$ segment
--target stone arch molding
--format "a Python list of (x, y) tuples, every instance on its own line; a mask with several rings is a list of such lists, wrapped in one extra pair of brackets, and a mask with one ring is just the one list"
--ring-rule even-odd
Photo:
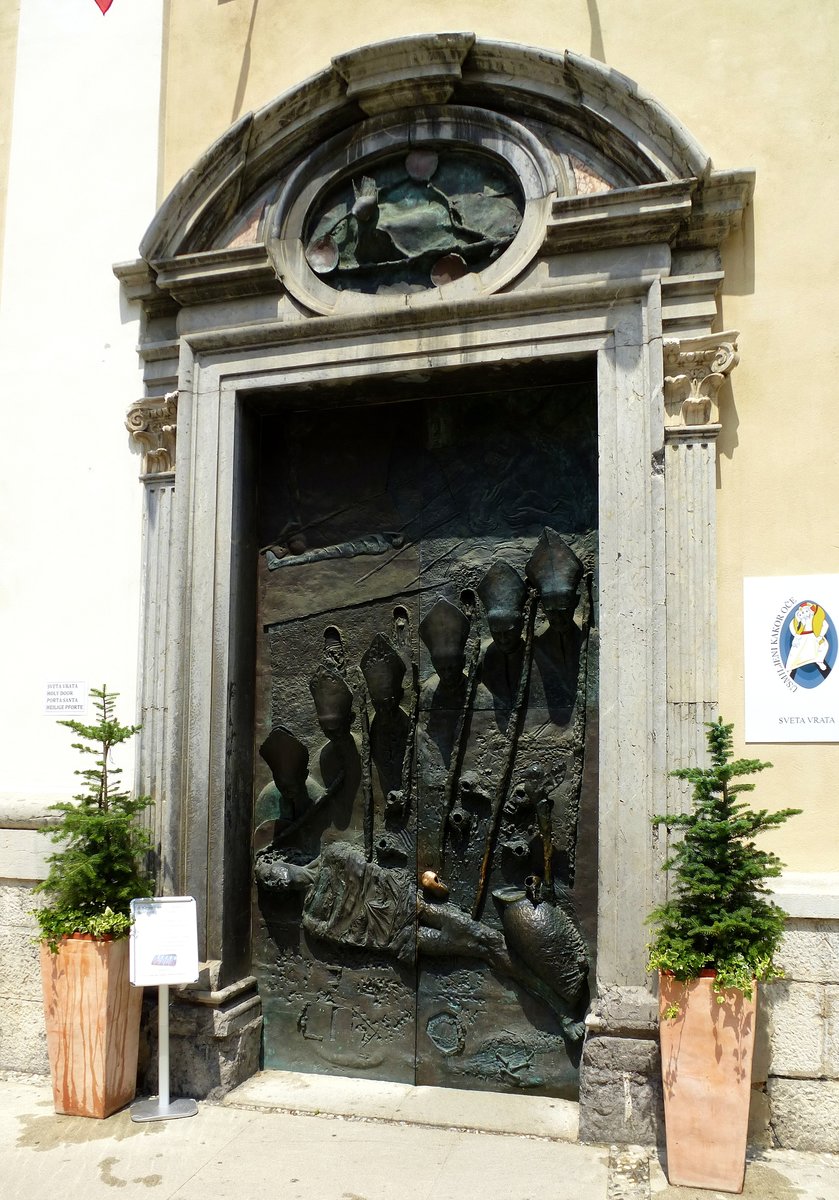
[[(628, 223), (637, 242), (643, 215), (648, 241), (665, 237), (676, 248), (715, 246), (738, 219), (751, 185), (748, 173), (714, 171), (709, 157), (676, 119), (626, 76), (569, 50), (562, 54), (476, 38), (472, 32), (410, 37), (361, 48), (335, 58), (327, 69), (233, 124), (176, 184), (141, 241), (140, 252), (158, 288), (182, 302), (194, 299), (195, 255), (213, 255), (213, 285), (202, 279), (204, 296), (252, 288), (252, 271), (270, 275), (313, 314), (424, 304), (476, 294), (491, 294), (509, 285), (547, 245), (568, 251), (625, 242)], [(336, 293), (306, 265), (303, 228), (311, 206), (341, 171), (357, 173), (388, 148), (426, 144), (479, 148), (510, 163), (526, 191), (523, 226), (511, 247), (489, 269), (409, 298)]]
[[(502, 381), (509, 364), (558, 372), (582, 356), (596, 364), (599, 467), (599, 637), (600, 685), (597, 987), (581, 1074), (581, 1134), (604, 1142), (654, 1139), (655, 1007), (645, 972), (646, 914), (659, 897), (662, 847), (652, 843), (649, 817), (685, 802), (669, 771), (703, 754), (702, 722), (717, 714), (715, 449), (739, 352), (737, 332), (718, 332), (723, 238), (741, 222), (754, 182), (750, 171), (717, 169), (685, 129), (631, 80), (589, 59), (449, 33), (387, 42), (353, 51), (227, 131), (176, 185), (142, 239), (140, 258), (115, 268), (126, 295), (143, 306), (140, 346), (146, 393), (132, 405), (127, 424), (142, 459), (145, 501), (138, 790), (153, 796), (162, 890), (198, 899), (201, 952), (208, 964), (188, 1025), (231, 1087), (258, 1062), (259, 1004), (249, 958), (254, 593), (246, 482), (255, 447), (247, 440), (255, 414), (293, 402), (327, 410), (338, 392), (360, 404), (406, 385), (425, 388), (465, 366)], [(494, 258), (460, 278), (400, 295), (337, 290), (306, 264), (307, 221), (330, 189), (392, 153), (429, 145), (488, 156), (519, 181), (522, 224)], [(613, 1098), (647, 1073), (651, 1091), (615, 1108)]]

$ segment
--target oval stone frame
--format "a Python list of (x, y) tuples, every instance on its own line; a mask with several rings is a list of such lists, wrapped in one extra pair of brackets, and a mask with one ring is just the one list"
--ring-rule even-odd
[[(553, 204), (562, 187), (558, 166), (537, 138), (521, 124), (500, 114), (459, 106), (425, 108), (372, 119), (333, 138), (299, 164), (287, 180), (269, 220), (266, 246), (279, 278), (296, 300), (312, 311), (324, 315), (424, 307), (438, 302), (492, 294), (505, 287), (527, 267), (544, 242), (544, 231)], [(491, 265), (452, 281), (417, 292), (382, 295), (335, 289), (312, 270), (306, 258), (304, 238), (309, 219), (319, 202), (349, 171), (363, 172), (367, 163), (422, 147), (459, 147), (499, 160), (515, 176), (522, 191), (524, 206), (520, 228), (507, 248)]]

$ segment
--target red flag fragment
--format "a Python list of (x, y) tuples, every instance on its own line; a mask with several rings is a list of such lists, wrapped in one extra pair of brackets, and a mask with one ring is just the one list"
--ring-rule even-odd
[(112, 3), (112, 0), (95, 0), (95, 2), (99, 8), (103, 15), (107, 12), (110, 7)]

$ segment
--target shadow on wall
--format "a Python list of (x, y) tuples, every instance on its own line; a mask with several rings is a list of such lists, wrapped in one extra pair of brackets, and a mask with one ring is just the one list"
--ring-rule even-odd
[[(244, 102), (244, 98), (250, 69), (251, 57), (251, 50), (255, 21), (259, 0), (253, 0), (251, 13), (234, 101), (231, 117), (231, 123), (235, 122), (241, 114)], [(228, 2), (228, 0), (218, 0), (219, 5)]]
[(587, 0), (587, 5), (591, 26), (590, 57), (605, 63), (606, 57), (597, 0)]
[(723, 456), (730, 460), (739, 444), (738, 430), (739, 426), (739, 420), (734, 393), (730, 379), (726, 379), (720, 389), (719, 398), (719, 405), (722, 427), (717, 439), (716, 472), (716, 489), (720, 490), (722, 485), (721, 472), (721, 460)]
[[(245, 92), (250, 68), (252, 39), (259, 0), (253, 0), (250, 18), (231, 117), (231, 123), (235, 122), (242, 113)], [(590, 46), (589, 53), (590, 57), (601, 62), (606, 63), (606, 56), (598, 5), (598, 0), (586, 0), (591, 28)], [(222, 6), (232, 0), (217, 0), (217, 6)]]
[(721, 254), (725, 277), (722, 289), (722, 295), (742, 296), (755, 294), (755, 251), (754, 206), (753, 200), (746, 206), (740, 227), (732, 232), (721, 245)]
[[(717, 328), (728, 329), (723, 313), (725, 296), (752, 296), (755, 291), (755, 239), (754, 206), (752, 201), (745, 208), (740, 227), (732, 232), (721, 246), (721, 260), (724, 273), (724, 281), (718, 300), (718, 315)], [(719, 396), (720, 411), (726, 415), (717, 442), (716, 475), (716, 488), (721, 488), (721, 457), (732, 459), (739, 442), (738, 432), (739, 420), (731, 379), (727, 378), (721, 388)]]

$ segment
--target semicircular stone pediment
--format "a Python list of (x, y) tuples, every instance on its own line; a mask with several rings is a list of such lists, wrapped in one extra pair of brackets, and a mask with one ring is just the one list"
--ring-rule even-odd
[[(548, 241), (554, 250), (588, 249), (613, 228), (624, 242), (628, 200), (640, 189), (648, 240), (681, 240), (688, 246), (716, 245), (738, 220), (750, 188), (745, 172), (713, 172), (709, 158), (677, 120), (624, 75), (582, 56), (477, 39), (470, 33), (415, 36), (365, 47), (335, 58), (329, 68), (234, 124), (181, 179), (164, 202), (141, 243), (141, 255), (165, 291), (169, 280), (177, 300), (186, 258), (194, 281), (198, 256), (212, 255), (217, 280), (231, 264), (240, 280), (250, 271), (263, 282), (271, 277), (313, 313), (330, 313), (397, 302), (432, 303), (441, 295), (489, 294), (507, 286)], [(625, 201), (612, 222), (611, 195)]]

